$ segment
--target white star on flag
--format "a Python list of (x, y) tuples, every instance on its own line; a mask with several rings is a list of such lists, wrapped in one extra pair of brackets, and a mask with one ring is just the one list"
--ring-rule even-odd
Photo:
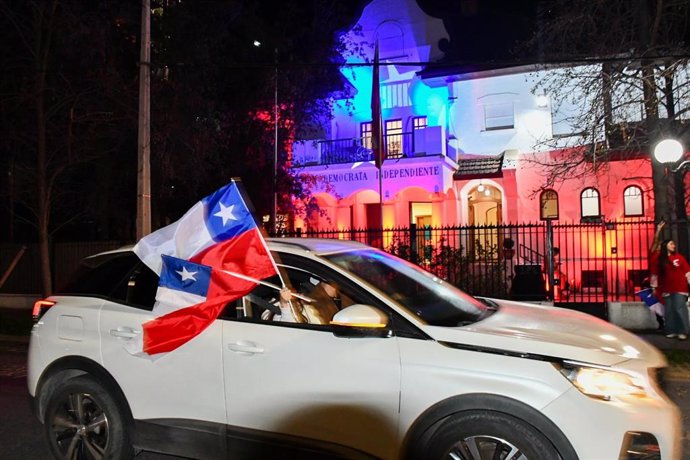
[(196, 270), (193, 272), (189, 272), (186, 267), (182, 267), (182, 271), (176, 271), (181, 277), (182, 282), (183, 281), (190, 280), (197, 281), (195, 277), (193, 276), (197, 274)]
[(228, 207), (224, 206), (222, 202), (219, 203), (220, 211), (219, 211), (213, 215), (222, 218), (223, 223), (224, 227), (230, 219), (234, 221), (239, 219), (235, 216), (233, 212), (235, 205), (231, 205)]

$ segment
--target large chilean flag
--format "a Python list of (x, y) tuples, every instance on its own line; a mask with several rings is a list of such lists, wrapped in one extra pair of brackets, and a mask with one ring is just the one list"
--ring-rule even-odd
[(276, 266), (235, 179), (232, 182), (198, 202), (179, 220), (141, 239), (134, 247), (134, 252), (155, 272), (161, 276), (153, 312), (159, 316), (143, 325), (143, 338), (127, 347), (130, 352), (144, 351), (150, 355), (173, 350), (200, 333), (214, 321), (227, 303), (244, 295), (255, 288), (257, 281), (276, 274)]

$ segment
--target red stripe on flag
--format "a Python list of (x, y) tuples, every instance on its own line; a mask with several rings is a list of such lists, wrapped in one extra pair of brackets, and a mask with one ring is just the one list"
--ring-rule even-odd
[(143, 351), (150, 355), (172, 351), (203, 332), (218, 316), (222, 311), (227, 303), (237, 298), (236, 294), (217, 297), (209, 301), (175, 311), (146, 322), (143, 326)]
[[(212, 246), (191, 258), (190, 261), (239, 274), (256, 279), (264, 279), (276, 274), (272, 260), (257, 228), (253, 228), (235, 237)], [(239, 287), (247, 282), (236, 277), (223, 283), (223, 287), (235, 290), (235, 281)], [(226, 291), (209, 291), (207, 298), (224, 293)]]

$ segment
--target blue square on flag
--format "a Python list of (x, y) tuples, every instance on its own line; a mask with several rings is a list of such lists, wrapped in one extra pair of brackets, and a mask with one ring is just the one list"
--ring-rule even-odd
[(161, 287), (185, 292), (203, 297), (207, 296), (211, 279), (211, 267), (194, 263), (181, 259), (165, 255), (162, 255), (163, 262), (159, 285)]
[(251, 229), (256, 227), (253, 217), (247, 208), (235, 184), (231, 183), (201, 200), (205, 206), (205, 215), (206, 225), (210, 234), (214, 241), (224, 241), (235, 237)]

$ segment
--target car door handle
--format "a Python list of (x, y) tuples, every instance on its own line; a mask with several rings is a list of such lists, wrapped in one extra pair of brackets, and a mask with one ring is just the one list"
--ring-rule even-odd
[(131, 339), (138, 336), (142, 332), (128, 327), (119, 327), (116, 329), (110, 329), (110, 335), (117, 337)]
[(245, 341), (241, 340), (233, 343), (228, 343), (228, 349), (237, 353), (245, 355), (251, 355), (265, 352), (264, 351), (264, 348), (259, 346), (253, 342), (249, 341)]

